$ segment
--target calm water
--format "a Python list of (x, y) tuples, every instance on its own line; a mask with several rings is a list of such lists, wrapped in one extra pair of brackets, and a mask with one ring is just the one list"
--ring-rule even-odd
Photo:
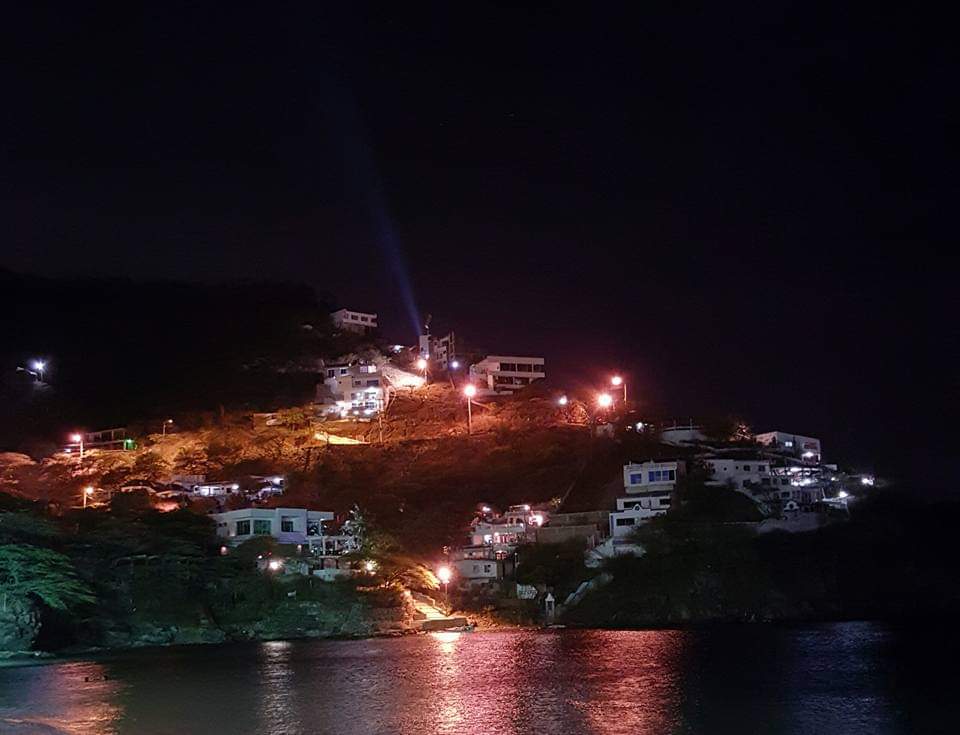
[(952, 733), (960, 731), (957, 644), (943, 633), (857, 623), (795, 628), (759, 626), (725, 627), (702, 631), (607, 632), (603, 631), (513, 632), (431, 635), (388, 640), (289, 642), (150, 650), (44, 665), (0, 669), (0, 733), (232, 733), (333, 733), (344, 735), (367, 733), (600, 734), (691, 733)]

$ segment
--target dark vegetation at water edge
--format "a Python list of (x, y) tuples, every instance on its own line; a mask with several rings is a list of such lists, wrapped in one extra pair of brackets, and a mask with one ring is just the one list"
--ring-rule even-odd
[(646, 552), (642, 557), (623, 557), (610, 561), (605, 569), (613, 580), (586, 595), (581, 603), (565, 612), (565, 623), (587, 627), (651, 627), (725, 621), (781, 621), (831, 619), (915, 619), (946, 618), (960, 614), (960, 572), (955, 564), (954, 527), (960, 507), (956, 502), (922, 505), (905, 493), (889, 492), (855, 506), (848, 522), (831, 524), (814, 532), (792, 534), (779, 531), (761, 535), (737, 524), (721, 524), (682, 515), (659, 518), (636, 533)]
[(0, 651), (51, 650), (97, 647), (118, 647), (312, 636), (367, 635), (392, 626), (402, 627), (405, 602), (397, 588), (364, 589), (354, 582), (326, 583), (311, 577), (266, 574), (256, 570), (257, 555), (294, 556), (294, 550), (278, 546), (270, 539), (255, 539), (222, 556), (211, 519), (185, 510), (163, 513), (147, 509), (70, 512), (55, 518), (47, 516), (31, 504), (0, 495), (0, 618)]

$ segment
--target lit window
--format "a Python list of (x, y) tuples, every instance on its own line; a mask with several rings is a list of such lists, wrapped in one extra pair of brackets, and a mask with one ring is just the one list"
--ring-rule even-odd
[(241, 536), (250, 535), (250, 520), (243, 520), (241, 521), (237, 521), (236, 526), (236, 535)]
[(254, 535), (270, 535), (271, 531), (271, 524), (270, 520), (253, 520), (253, 531)]

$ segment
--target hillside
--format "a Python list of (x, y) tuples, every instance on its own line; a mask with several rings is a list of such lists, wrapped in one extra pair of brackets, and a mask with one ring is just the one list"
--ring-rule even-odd
[(396, 396), (381, 425), (376, 421), (316, 421), (309, 406), (279, 412), (268, 419), (243, 412), (192, 416), (192, 428), (142, 437), (138, 450), (126, 452), (89, 452), (81, 471), (76, 457), (62, 454), (37, 462), (21, 454), (0, 454), (0, 490), (72, 507), (81, 499), (81, 488), (90, 485), (105, 491), (136, 480), (160, 481), (172, 472), (207, 474), (208, 479), (228, 480), (247, 475), (286, 474), (287, 492), (269, 503), (345, 512), (356, 505), (383, 530), (395, 535), (411, 552), (432, 553), (455, 540), (478, 502), (500, 505), (565, 498), (569, 507), (610, 507), (623, 461), (638, 450), (627, 437), (620, 441), (592, 438), (584, 425), (571, 422), (583, 409), (575, 404), (562, 409), (544, 397), (511, 397), (474, 406), (474, 436), (466, 436), (466, 408), (460, 393), (447, 383)]

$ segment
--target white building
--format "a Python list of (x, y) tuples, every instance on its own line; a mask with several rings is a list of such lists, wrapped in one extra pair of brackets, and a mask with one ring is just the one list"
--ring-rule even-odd
[(821, 444), (819, 439), (780, 431), (772, 431), (754, 435), (755, 441), (783, 454), (788, 454), (802, 459), (808, 462), (817, 463), (821, 462)]
[(372, 313), (360, 312), (347, 309), (340, 309), (331, 313), (331, 319), (334, 325), (338, 329), (352, 331), (362, 333), (377, 328), (377, 313)]
[(611, 537), (615, 540), (631, 533), (635, 527), (657, 516), (665, 514), (671, 506), (673, 492), (677, 479), (684, 475), (686, 466), (684, 461), (670, 461), (631, 463), (626, 464), (623, 469), (624, 489), (628, 496), (618, 498), (616, 502), (616, 511), (611, 513), (609, 520)]
[(645, 493), (655, 490), (672, 490), (678, 478), (684, 476), (686, 467), (685, 462), (681, 460), (671, 461), (649, 461), (641, 463), (627, 463), (623, 469), (624, 487), (627, 494)]
[(706, 436), (702, 432), (701, 428), (692, 424), (684, 425), (673, 424), (675, 425), (660, 428), (660, 438), (663, 443), (676, 446), (682, 446), (699, 443), (706, 440)]
[(730, 486), (740, 490), (762, 490), (776, 484), (780, 484), (780, 479), (774, 476), (769, 460), (758, 456), (743, 455), (739, 458), (733, 457), (710, 457), (702, 458), (711, 475), (708, 484)]
[(211, 518), (215, 521), (218, 535), (234, 546), (257, 536), (271, 536), (281, 543), (288, 544), (319, 544), (323, 538), (323, 522), (333, 520), (335, 514), (324, 511), (312, 511), (300, 508), (247, 508), (211, 514)]
[(508, 524), (523, 524), (529, 531), (531, 528), (542, 527), (549, 519), (549, 511), (545, 508), (539, 508), (526, 504), (510, 506), (502, 516), (502, 521)]
[(628, 535), (639, 525), (653, 518), (666, 513), (669, 508), (656, 508), (648, 507), (654, 502), (650, 500), (636, 500), (636, 507), (610, 514), (610, 536), (615, 540)]
[(447, 370), (451, 368), (451, 363), (455, 360), (456, 354), (456, 341), (454, 332), (451, 332), (441, 337), (435, 337), (430, 335), (426, 335), (426, 351), (424, 355), (424, 336), (421, 336), (421, 356), (427, 357), (430, 361), (431, 365), (440, 370)]
[(471, 546), (511, 547), (520, 544), (526, 539), (527, 527), (525, 523), (503, 523), (477, 522), (471, 527), (469, 537)]
[(520, 389), (537, 380), (545, 378), (545, 360), (541, 357), (532, 357), (488, 355), (484, 359), (470, 367), (470, 374), (481, 387), (485, 384), (487, 390), (499, 393), (504, 392), (509, 393)]
[(323, 401), (318, 389), (318, 401), (327, 406), (327, 412), (336, 413), (345, 418), (350, 415), (359, 416), (370, 416), (385, 408), (387, 393), (383, 378), (377, 365), (371, 364), (344, 365), (341, 364), (326, 366), (324, 384), (329, 389), (331, 404)]
[(456, 579), (469, 586), (495, 581), (501, 578), (500, 565), (496, 559), (468, 559), (455, 559), (452, 563), (456, 571)]

